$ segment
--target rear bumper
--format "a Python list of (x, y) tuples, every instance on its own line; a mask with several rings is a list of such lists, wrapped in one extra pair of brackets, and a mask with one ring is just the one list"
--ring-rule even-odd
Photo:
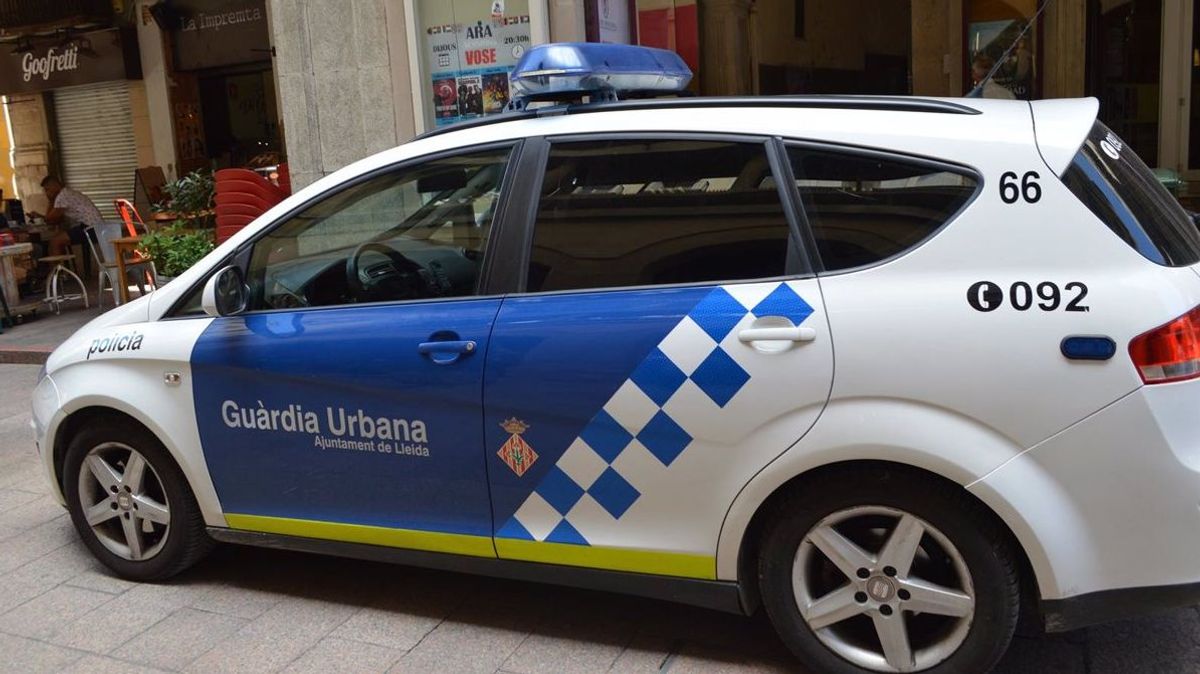
[(1042, 611), (1046, 632), (1061, 632), (1126, 618), (1136, 617), (1169, 609), (1200, 604), (1200, 582), (1191, 584), (1119, 589), (1096, 592), (1063, 599), (1043, 601)]

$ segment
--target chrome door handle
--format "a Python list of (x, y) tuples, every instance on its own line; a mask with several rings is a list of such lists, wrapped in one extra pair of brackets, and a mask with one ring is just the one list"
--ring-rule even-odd
[(814, 341), (816, 337), (816, 332), (813, 328), (803, 327), (763, 327), (761, 328), (747, 328), (738, 332), (738, 340), (744, 343), (759, 341), (781, 341), (804, 342)]

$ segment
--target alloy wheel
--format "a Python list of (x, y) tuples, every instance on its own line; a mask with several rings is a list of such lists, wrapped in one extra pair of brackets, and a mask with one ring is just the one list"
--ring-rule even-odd
[(116, 556), (129, 561), (144, 561), (157, 555), (166, 543), (170, 530), (170, 507), (159, 475), (140, 452), (122, 443), (109, 442), (98, 445), (89, 451), (80, 468), (78, 478), (78, 491), (84, 518), (101, 544)]
[(792, 583), (799, 612), (816, 637), (837, 655), (865, 669), (886, 672), (910, 672), (934, 667), (954, 654), (966, 639), (975, 610), (975, 593), (965, 560), (948, 538), (926, 521), (899, 509), (880, 506), (860, 506), (842, 510), (825, 517), (808, 532), (796, 552), (792, 570)]

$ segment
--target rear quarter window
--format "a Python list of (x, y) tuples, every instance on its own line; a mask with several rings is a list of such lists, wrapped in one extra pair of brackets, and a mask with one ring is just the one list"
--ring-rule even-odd
[(927, 240), (958, 213), (973, 198), (979, 181), (964, 172), (923, 162), (859, 153), (793, 146), (788, 148), (788, 155), (798, 191), (825, 270), (831, 272), (874, 265), (907, 252)]
[(1082, 203), (1086, 206), (1115, 234), (1147, 259), (1160, 265), (1178, 267), (1200, 263), (1200, 233), (1187, 213), (1179, 203), (1161, 184), (1133, 150), (1103, 124), (1098, 121), (1062, 177), (1063, 182)]

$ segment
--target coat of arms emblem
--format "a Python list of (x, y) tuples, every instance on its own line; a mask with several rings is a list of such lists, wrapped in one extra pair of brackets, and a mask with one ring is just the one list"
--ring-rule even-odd
[(534, 450), (520, 435), (530, 427), (526, 423), (514, 417), (506, 420), (500, 424), (503, 429), (510, 434), (509, 438), (499, 450), (498, 455), (517, 476), (522, 476), (539, 457)]

